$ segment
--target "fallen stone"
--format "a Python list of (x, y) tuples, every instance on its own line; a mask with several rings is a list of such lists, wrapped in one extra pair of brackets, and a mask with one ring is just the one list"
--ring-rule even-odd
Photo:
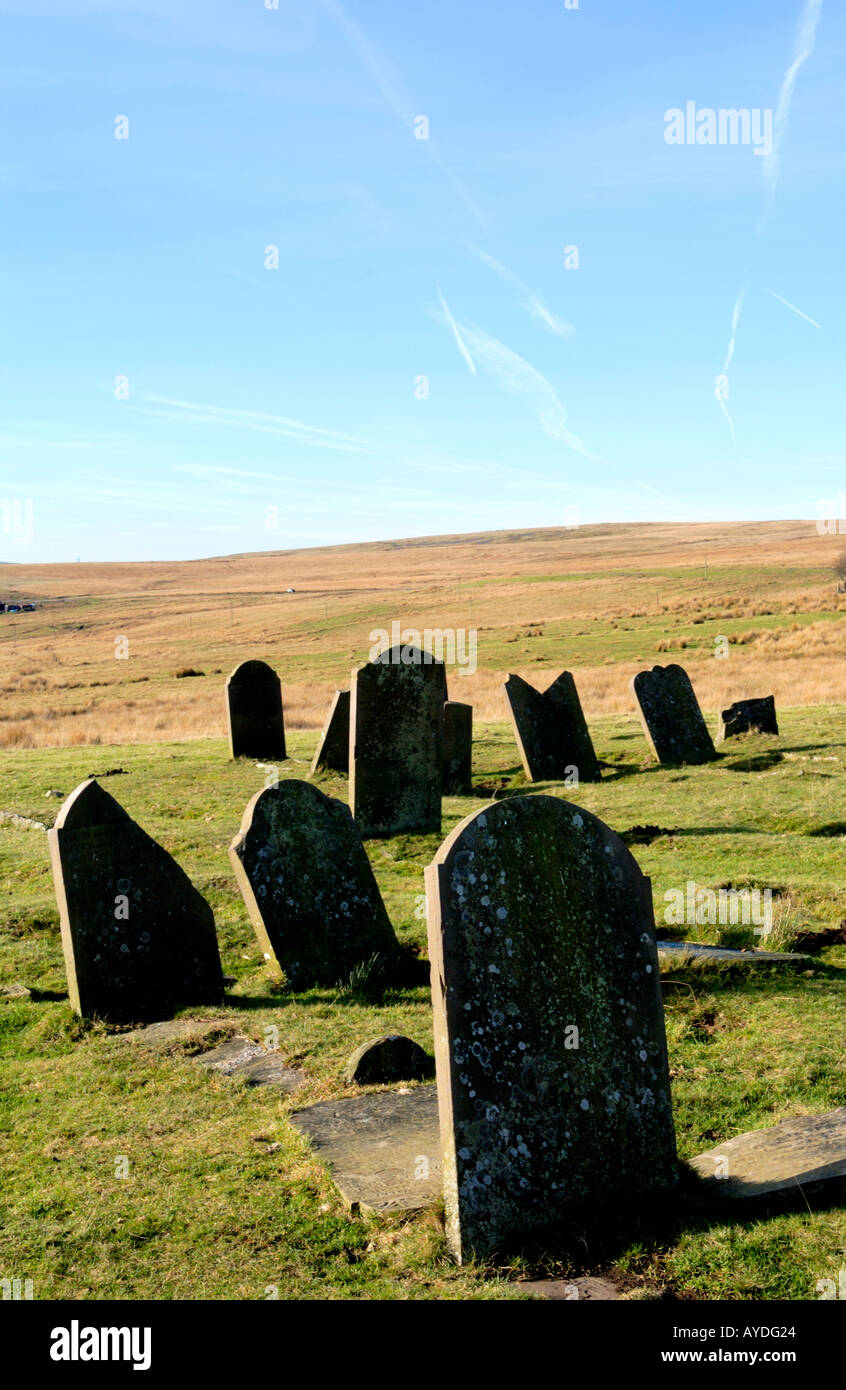
[(208, 1070), (244, 1080), (247, 1085), (274, 1085), (289, 1093), (296, 1091), (306, 1080), (304, 1072), (287, 1066), (281, 1055), (271, 1052), (243, 1035), (236, 1035), (208, 1052), (191, 1059), (197, 1064)]
[(745, 950), (714, 946), (699, 943), (659, 940), (657, 944), (659, 959), (663, 956), (674, 961), (687, 957), (692, 958), (719, 961), (733, 961), (745, 964), (753, 964), (771, 962), (804, 962), (812, 960), (810, 956), (802, 953), (769, 951), (764, 949), (753, 949)]
[(846, 1106), (819, 1115), (791, 1118), (766, 1129), (747, 1132), (689, 1161), (689, 1166), (708, 1182), (715, 1197), (751, 1197), (821, 1181), (846, 1177)]
[(47, 824), (35, 819), (29, 818), (10, 811), (0, 811), (0, 823), (6, 823), (14, 825), (20, 828), (36, 829), (46, 831), (50, 828)]
[(13, 984), (0, 987), (0, 998), (16, 999), (31, 998), (31, 992), (29, 988), (19, 984)]
[(318, 1157), (326, 1162), (344, 1201), (354, 1211), (393, 1212), (418, 1210), (432, 1204), (442, 1193), (441, 1153), (436, 1086), (428, 1085), (401, 1092), (379, 1092), (357, 1097), (323, 1102), (293, 1113), (289, 1119), (297, 1130), (311, 1140)]
[(209, 1070), (218, 1071), (227, 1076), (231, 1075), (265, 1054), (265, 1048), (242, 1035), (236, 1035), (220, 1044), (210, 1051), (197, 1056), (194, 1060), (199, 1065)]
[(199, 1041), (213, 1032), (234, 1031), (236, 1024), (232, 1018), (177, 1019), (155, 1022), (143, 1028), (133, 1030), (120, 1035), (121, 1039), (127, 1041), (136, 1041), (152, 1047), (165, 1047), (176, 1041)]
[(611, 1301), (620, 1299), (620, 1290), (609, 1280), (597, 1277), (583, 1276), (568, 1280), (554, 1280), (520, 1281), (516, 1286), (520, 1292), (530, 1293), (545, 1300), (566, 1301)]
[(384, 1035), (362, 1045), (349, 1058), (344, 1071), (344, 1080), (351, 1084), (374, 1084), (389, 1083), (402, 1080), (428, 1080), (434, 1075), (434, 1060), (414, 1041), (401, 1035)]

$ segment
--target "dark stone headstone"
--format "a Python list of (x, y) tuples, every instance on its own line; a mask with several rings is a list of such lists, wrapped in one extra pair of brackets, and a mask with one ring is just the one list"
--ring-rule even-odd
[(270, 666), (260, 660), (248, 660), (236, 667), (228, 678), (226, 685), (228, 728), (231, 756), (235, 758), (242, 756), (270, 761), (286, 759), (286, 751), (280, 679)]
[(434, 1062), (419, 1044), (402, 1035), (385, 1035), (364, 1044), (350, 1056), (344, 1070), (344, 1078), (348, 1083), (365, 1084), (386, 1084), (396, 1081), (429, 1079), (434, 1073)]
[(631, 681), (631, 687), (638, 704), (647, 740), (658, 762), (673, 764), (700, 764), (714, 759), (717, 754), (687, 673), (677, 663), (666, 666), (655, 665), (651, 670), (639, 672)]
[(443, 750), (443, 795), (463, 795), (472, 791), (472, 706), (454, 701), (446, 701), (444, 705)]
[(449, 836), (426, 871), (429, 943), (448, 1241), (456, 1258), (486, 1254), (564, 1219), (587, 1220), (613, 1196), (624, 1203), (675, 1181), (676, 1163), (668, 1068), (650, 885), (620, 839), (593, 815), (557, 797), (527, 796), (501, 801), (466, 818)]
[(96, 1015), (113, 1022), (159, 1019), (188, 1004), (220, 1004), (223, 997), (223, 983), (212, 909), (170, 855), (138, 826), (114, 799), (91, 778), (79, 786), (65, 802), (48, 837), (71, 1004), (84, 1017)]
[(356, 966), (376, 955), (392, 961), (400, 951), (350, 808), (306, 782), (290, 779), (257, 793), (246, 807), (239, 833), (228, 852), (265, 960), (277, 963), (293, 989), (336, 984)]
[(774, 696), (735, 701), (729, 708), (721, 712), (717, 738), (718, 744), (730, 737), (749, 732), (779, 735)]
[(572, 674), (564, 671), (542, 694), (518, 675), (510, 674), (503, 687), (527, 781), (568, 779), (570, 785), (600, 780), (600, 771)]
[(323, 768), (345, 773), (349, 772), (349, 734), (350, 712), (350, 691), (339, 690), (335, 693), (310, 769), (311, 775)]
[(350, 724), (350, 803), (362, 837), (389, 836), (402, 833), (441, 833), (443, 714), (446, 693), (445, 666), (418, 648), (407, 645), (392, 648), (352, 673)]

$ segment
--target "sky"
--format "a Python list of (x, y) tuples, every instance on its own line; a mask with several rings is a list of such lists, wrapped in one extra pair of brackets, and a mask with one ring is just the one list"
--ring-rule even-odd
[[(22, 563), (176, 559), (437, 534), (613, 522), (818, 518), (846, 496), (844, 250), (846, 8), (829, 0), (718, 0), (698, 5), (657, 0), (434, 0), (416, 7), (385, 0), (0, 0), (0, 560)], [(727, 109), (749, 111), (749, 129), (725, 119)]]

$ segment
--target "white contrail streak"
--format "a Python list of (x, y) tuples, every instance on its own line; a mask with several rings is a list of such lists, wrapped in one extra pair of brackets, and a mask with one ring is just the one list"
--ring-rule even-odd
[(446, 317), (447, 322), (452, 330), (457, 346), (469, 369), (473, 375), (477, 375), (477, 368), (464, 342), (456, 322), (445, 300), (439, 287), (436, 287), (442, 308)]
[(793, 57), (783, 79), (774, 119), (774, 129), (772, 149), (763, 159), (763, 175), (768, 194), (767, 204), (758, 231), (763, 227), (773, 207), (778, 180), (781, 148), (787, 129), (793, 95), (799, 70), (814, 50), (817, 29), (822, 9), (822, 0), (805, 0), (794, 48)]
[(790, 302), (774, 291), (768, 288), (767, 291), (769, 293), (787, 307), (799, 316), (818, 328), (822, 326)]

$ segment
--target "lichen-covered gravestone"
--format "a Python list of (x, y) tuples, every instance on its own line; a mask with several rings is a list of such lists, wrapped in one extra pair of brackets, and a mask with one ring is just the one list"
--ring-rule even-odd
[(735, 701), (728, 709), (721, 711), (717, 740), (718, 744), (730, 737), (749, 732), (755, 732), (775, 735), (779, 733), (776, 714), (774, 696)]
[(287, 759), (280, 679), (270, 666), (259, 660), (247, 660), (233, 670), (226, 683), (226, 696), (230, 751), (233, 758), (243, 756), (271, 761)]
[(472, 762), (472, 705), (447, 700), (444, 705), (443, 750), (443, 795), (463, 795), (471, 792)]
[(311, 783), (290, 779), (255, 794), (245, 810), (240, 831), (229, 851), (237, 880), (265, 958), (280, 967), (293, 989), (304, 989), (314, 985), (333, 985), (346, 978), (354, 967), (378, 954), (387, 961), (397, 958), (399, 948), (357, 828), (347, 805), (327, 796)]
[(322, 769), (339, 771), (345, 773), (349, 771), (349, 747), (350, 691), (339, 690), (335, 693), (310, 769), (311, 775)]
[(180, 867), (93, 778), (82, 783), (65, 802), (48, 837), (71, 1004), (84, 1018), (96, 1015), (115, 1023), (166, 1018), (178, 1007), (193, 1004), (219, 1004), (223, 997), (223, 981), (212, 910)]
[(393, 647), (352, 673), (350, 724), (350, 803), (362, 837), (388, 836), (403, 833), (441, 833), (443, 714), (446, 692), (445, 666), (418, 648), (408, 645)]
[(565, 671), (542, 693), (518, 676), (511, 673), (503, 687), (527, 781), (566, 779), (570, 785), (600, 780), (600, 771), (572, 674)]
[(456, 1259), (487, 1254), (565, 1219), (589, 1220), (610, 1198), (624, 1203), (675, 1181), (676, 1163), (667, 1056), (650, 886), (622, 841), (593, 815), (554, 796), (512, 797), (468, 816), (449, 836), (425, 874), (448, 1240)]
[(687, 673), (677, 663), (666, 666), (655, 665), (651, 670), (638, 672), (630, 683), (638, 705), (647, 740), (658, 762), (672, 764), (700, 764), (714, 759), (717, 754)]

